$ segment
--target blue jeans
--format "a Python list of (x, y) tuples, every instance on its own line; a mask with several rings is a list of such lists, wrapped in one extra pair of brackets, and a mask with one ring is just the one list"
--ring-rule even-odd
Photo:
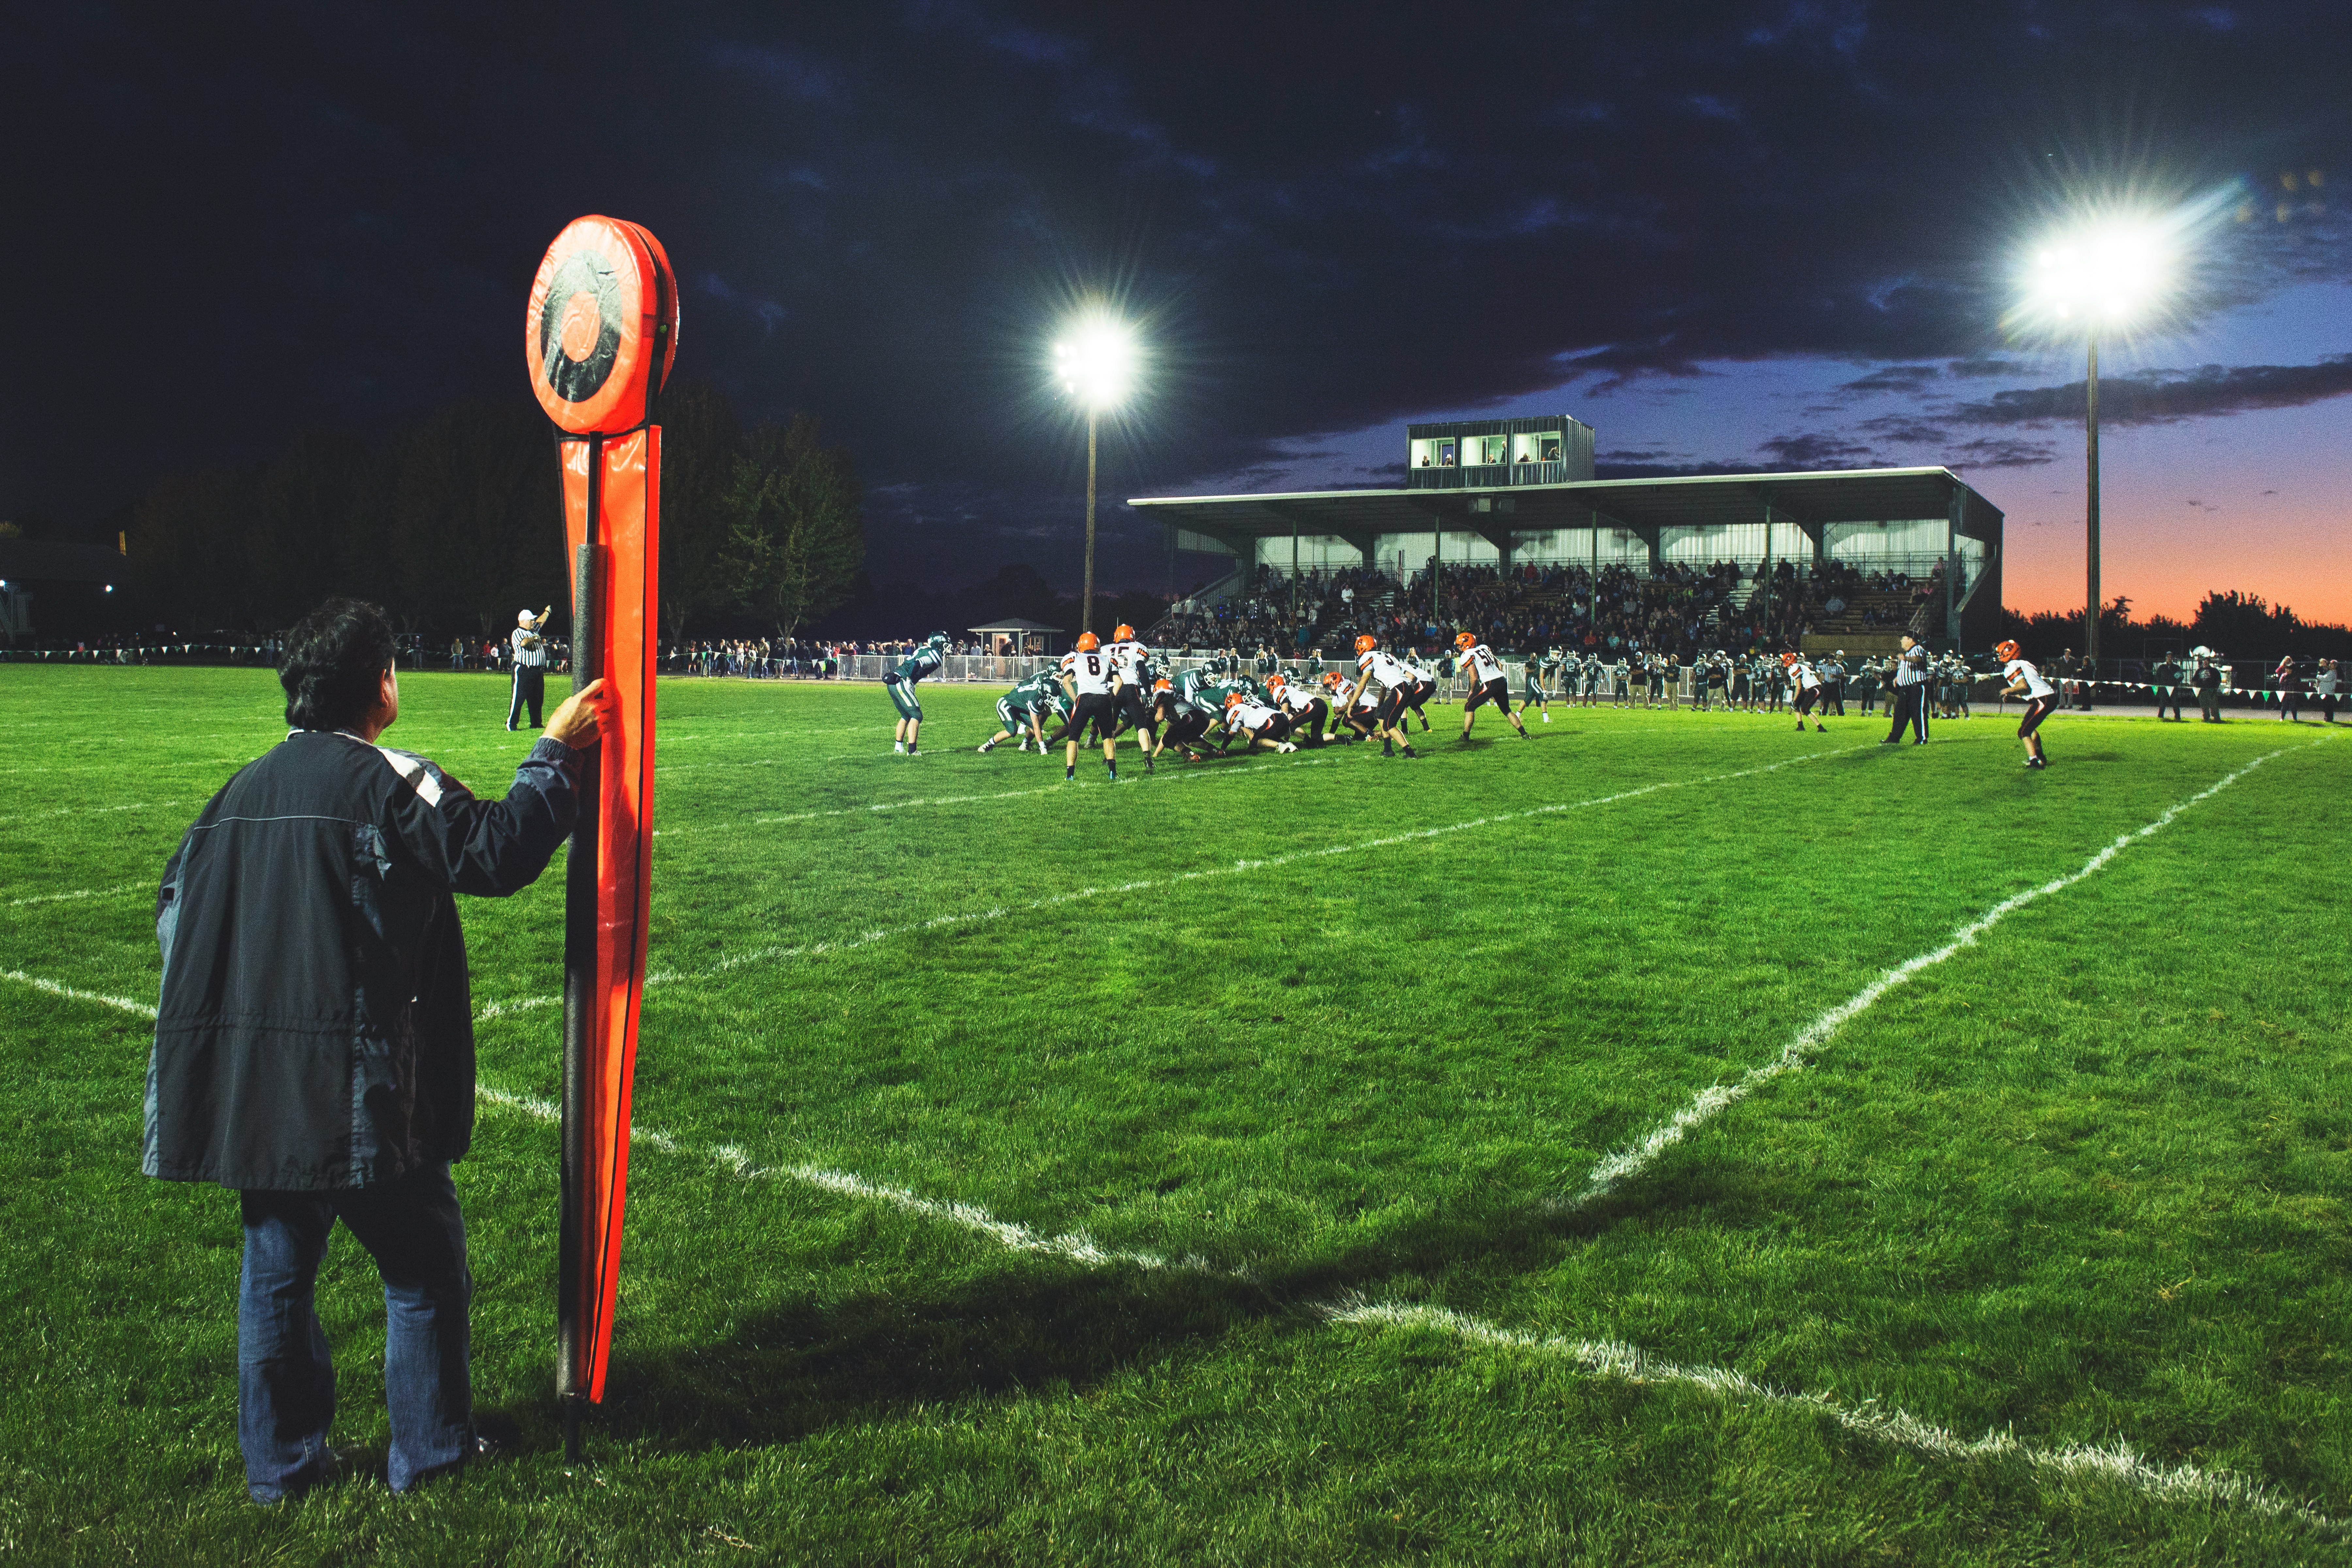
[(320, 1481), (334, 1407), (334, 1378), (328, 1345), (314, 1309), (314, 1279), (338, 1217), (373, 1258), (383, 1282), (388, 1318), (384, 1375), (391, 1426), (390, 1484), (402, 1492), (435, 1472), (460, 1463), (474, 1447), (467, 1322), (472, 1283), (467, 1266), (464, 1226), (448, 1165), (446, 1162), (383, 1185), (321, 1192), (246, 1191), (239, 1194), (245, 1238), (238, 1314), (239, 1433), (251, 1497), (273, 1504)]

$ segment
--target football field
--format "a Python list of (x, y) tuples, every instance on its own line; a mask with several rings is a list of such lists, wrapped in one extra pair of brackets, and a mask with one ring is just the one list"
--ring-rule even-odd
[[(1881, 747), (1885, 721), (1556, 708), (1523, 743), (1489, 712), (1465, 746), (1446, 705), (1417, 761), (1359, 746), (1104, 773), (971, 747), (994, 729), (994, 689), (925, 689), (924, 756), (894, 757), (879, 688), (673, 679), (661, 687), (656, 891), (616, 1343), (586, 1466), (566, 1466), (551, 1414), (562, 866), (511, 900), (462, 900), (478, 1019), (480, 1120), (457, 1180), (472, 1234), (476, 1398), (517, 1456), (411, 1498), (346, 1482), (270, 1513), (246, 1503), (235, 1431), (237, 1221), (231, 1194), (140, 1176), (141, 1101), (158, 973), (151, 907), (163, 863), (208, 795), (285, 730), (269, 671), (0, 668), (0, 1073), (5, 1078), (0, 1559), (26, 1562), (728, 1563), (772, 1561), (2352, 1562), (2352, 1049), (2344, 837), (2352, 742), (2314, 724), (2053, 718), (2046, 773), (2023, 771), (2012, 716), (1937, 725), (1934, 745)], [(499, 795), (530, 738), (503, 732), (503, 680), (404, 673), (402, 720), (384, 738)], [(363, 1252), (339, 1231), (319, 1298), (341, 1376), (337, 1441), (383, 1455), (382, 1291)]]

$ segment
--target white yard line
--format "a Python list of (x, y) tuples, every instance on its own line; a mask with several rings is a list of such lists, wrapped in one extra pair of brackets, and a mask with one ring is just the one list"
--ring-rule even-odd
[(1328, 1321), (1342, 1325), (1436, 1331), (1475, 1344), (1567, 1360), (1589, 1374), (1633, 1384), (1684, 1387), (1731, 1403), (1791, 1407), (1829, 1416), (1845, 1430), (1939, 1459), (1961, 1462), (2013, 1458), (2060, 1479), (2100, 1478), (2168, 1501), (2228, 1504), (2339, 1532), (2348, 1526), (2242, 1476), (2188, 1465), (2168, 1466), (2144, 1459), (2119, 1437), (2112, 1447), (2040, 1447), (1998, 1429), (1971, 1441), (1892, 1406), (1842, 1405), (1827, 1394), (1786, 1392), (1762, 1385), (1732, 1369), (1686, 1365), (1652, 1357), (1624, 1342), (1538, 1335), (1509, 1330), (1438, 1307), (1346, 1302), (1325, 1310)]
[(2199, 793), (2168, 807), (2158, 818), (2113, 840), (2076, 869), (1998, 902), (1979, 917), (1955, 931), (1943, 945), (1884, 971), (1853, 997), (1819, 1016), (1793, 1037), (1773, 1060), (1750, 1069), (1734, 1083), (1710, 1085), (1671, 1118), (1630, 1147), (1600, 1161), (1575, 1196), (1552, 1202), (1553, 1213), (1572, 1212), (1590, 1204), (1642, 1172), (1686, 1134), (1779, 1077), (1801, 1069), (1812, 1055), (1846, 1024), (1896, 987), (1968, 948), (2007, 916), (2044, 897), (2076, 884), (2102, 869), (2125, 848), (2164, 829), (2184, 810), (2216, 795), (2284, 752), (2281, 750), (2262, 755)]
[(103, 889), (89, 889), (32, 896), (7, 900), (7, 907), (16, 908), (62, 901), (113, 897), (142, 890), (153, 890), (156, 884), (150, 882), (133, 882)]
[[(1971, 1442), (1895, 1408), (1842, 1406), (1827, 1396), (1771, 1390), (1730, 1369), (1695, 1367), (1653, 1358), (1621, 1342), (1572, 1341), (1506, 1330), (1441, 1308), (1350, 1302), (1322, 1308), (1326, 1320), (1340, 1325), (1428, 1329), (1476, 1343), (1570, 1359), (1589, 1373), (1633, 1384), (1688, 1387), (1728, 1401), (1800, 1407), (1827, 1415), (1846, 1429), (1935, 1458), (1962, 1461), (2013, 1456), (2063, 1479), (2096, 1478), (2115, 1481), (2164, 1500), (2234, 1505), (2340, 1532), (2348, 1526), (2232, 1473), (2149, 1463), (2119, 1439), (2112, 1448), (2040, 1447), (1997, 1431)], [(811, 1165), (760, 1166), (731, 1144), (698, 1151), (653, 1128), (635, 1128), (631, 1142), (667, 1153), (702, 1159), (740, 1180), (789, 1182), (958, 1227), (1011, 1251), (1057, 1258), (1087, 1268), (1120, 1268), (1249, 1279), (1247, 1268), (1223, 1269), (1195, 1256), (1171, 1259), (1158, 1253), (1100, 1247), (1082, 1232), (1046, 1235), (995, 1216), (976, 1205), (937, 1199), (829, 1168)], [(155, 1008), (7, 970), (0, 977), (61, 997), (95, 1003), (152, 1021)], [(552, 1124), (561, 1119), (554, 1102), (481, 1086), (479, 1100)]]
[[(653, 971), (646, 978), (646, 988), (709, 979), (755, 963), (788, 961), (849, 952), (883, 942), (937, 930), (981, 924), (1016, 915), (1039, 912), (1100, 897), (1153, 891), (1194, 881), (1274, 869), (1301, 862), (1400, 846), (1476, 829), (1615, 804), (1664, 791), (1693, 787), (1766, 773), (1802, 763), (1864, 749), (1858, 746), (1812, 753), (1730, 773), (1656, 783), (1601, 797), (1550, 805), (1392, 835), (1114, 885), (1092, 886), (1043, 899), (977, 911), (945, 915), (903, 926), (877, 929), (843, 939), (747, 950), (697, 972)], [(484, 1005), (477, 1017), (486, 1019), (555, 1005), (561, 996), (551, 994)]]
[(63, 985), (58, 983), (15, 970), (0, 971), (0, 980), (15, 983), (59, 998), (94, 1003), (151, 1021), (157, 1017), (156, 1007), (129, 999)]
[(151, 802), (106, 806), (82, 806), (56, 808), (0, 817), (0, 826), (78, 815), (104, 815), (170, 808), (186, 804), (179, 801)]
[[(826, 818), (877, 815), (914, 808), (962, 805), (1055, 794), (1076, 788), (1108, 787), (1107, 784), (1088, 778), (1074, 785), (1056, 776), (1049, 784), (1009, 791), (880, 802), (858, 806), (822, 809), (786, 815), (754, 817), (726, 825), (730, 830), (745, 826), (773, 826)], [(1221, 769), (1213, 773), (1130, 773), (1121, 785), (1166, 784), (1238, 775), (1278, 766), (1306, 766), (1335, 760), (1328, 757), (1309, 757), (1288, 763), (1257, 763)], [(656, 837), (697, 831), (690, 828), (656, 829)]]
[[(901, 1187), (875, 1183), (850, 1173), (807, 1164), (764, 1166), (755, 1163), (745, 1151), (730, 1144), (695, 1149), (667, 1134), (646, 1128), (633, 1128), (631, 1142), (705, 1161), (745, 1181), (783, 1181), (840, 1195), (879, 1204), (921, 1218), (938, 1221), (977, 1234), (1009, 1250), (1057, 1258), (1089, 1268), (1130, 1267), (1145, 1270), (1243, 1275), (1216, 1268), (1196, 1256), (1172, 1259), (1152, 1253), (1100, 1247), (1083, 1232), (1045, 1235), (1013, 1222), (1000, 1219), (976, 1205), (929, 1198)], [(560, 1121), (560, 1108), (551, 1101), (479, 1086), (476, 1094), (485, 1102), (519, 1111), (544, 1122)]]

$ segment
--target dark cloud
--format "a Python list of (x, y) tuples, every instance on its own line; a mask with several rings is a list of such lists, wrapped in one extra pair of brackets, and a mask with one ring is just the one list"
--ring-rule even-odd
[(1878, 458), (1871, 447), (1839, 435), (1824, 433), (1809, 433), (1769, 438), (1759, 444), (1760, 449), (1771, 455), (1775, 464), (1793, 469), (1810, 469), (1875, 466)]
[[(541, 250), (567, 218), (597, 210), (643, 220), (664, 238), (686, 279), (680, 361), (758, 415), (810, 409), (856, 451), (892, 552), (949, 577), (994, 569), (1005, 550), (1061, 572), (1085, 469), (1074, 422), (1041, 384), (1048, 324), (1079, 289), (1108, 289), (1146, 320), (1160, 353), (1148, 405), (1105, 437), (1105, 490), (1129, 496), (1286, 464), (1297, 438), (1577, 387), (1741, 393), (1722, 364), (1804, 355), (1870, 367), (1844, 395), (1927, 394), (1934, 376), (1999, 377), (2006, 247), (2068, 187), (2126, 174), (2160, 192), (2196, 190), (2243, 169), (2340, 165), (2352, 33), (2325, 0), (2240, 8), (2227, 29), (2155, 0), (2075, 10), (2021, 0), (1963, 8), (1702, 1), (1673, 8), (1525, 6), (1498, 19), (1493, 47), (1460, 47), (1461, 17), (1374, 5), (1090, 5), (930, 0), (859, 7), (581, 4), (563, 12), (415, 3), (259, 8), (43, 6), (15, 17), (0, 66), (0, 135), (11, 148), (16, 374), (0, 393), (0, 514), (92, 515), (174, 465), (254, 458), (312, 426), (384, 432), (455, 396), (521, 397), (520, 302)], [(2344, 270), (2341, 214), (2230, 228), (2231, 297)], [(1799, 433), (1764, 447), (1773, 462), (1864, 457), (1890, 433)], [(1154, 569), (1157, 531), (1112, 509), (1104, 524), (1112, 573)], [(2249, 372), (2216, 396), (2267, 407), (2304, 395)], [(1964, 424), (2032, 424), (2013, 394), (1995, 393)], [(2200, 411), (2185, 382), (2146, 406)]]
[[(2352, 393), (2352, 353), (2327, 356), (2305, 365), (2205, 366), (2191, 370), (2150, 372), (2127, 376), (2100, 377), (2100, 423), (2121, 425), (2161, 424), (2264, 409), (2301, 406)], [(2081, 422), (2086, 409), (2086, 384), (2077, 382), (2057, 386), (2001, 391), (1984, 401), (1958, 405), (1948, 416), (1958, 425), (2032, 425), (2060, 421)]]

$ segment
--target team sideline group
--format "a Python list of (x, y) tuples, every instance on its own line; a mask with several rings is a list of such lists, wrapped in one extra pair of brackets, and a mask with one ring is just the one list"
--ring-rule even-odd
[[(1198, 667), (1172, 671), (1123, 624), (1108, 645), (1087, 631), (1055, 669), (1030, 676), (997, 700), (998, 731), (976, 749), (984, 754), (1009, 739), (1043, 755), (1063, 748), (1066, 781), (1075, 779), (1079, 747), (1097, 741), (1111, 781), (1118, 782), (1118, 740), (1131, 735), (1148, 773), (1169, 749), (1194, 763), (1234, 748), (1280, 752), (1380, 739), (1382, 756), (1412, 758), (1411, 721), (1430, 731), (1426, 706), (1456, 674), (1467, 679), (1459, 740), (1468, 742), (1481, 708), (1491, 706), (1522, 740), (1529, 737), (1523, 713), (1534, 708), (1548, 724), (1555, 684), (1565, 704), (1654, 706), (1675, 701), (1675, 666), (1663, 657), (1610, 661), (1553, 650), (1516, 661), (1522, 689), (1515, 710), (1507, 662), (1471, 631), (1456, 635), (1454, 654), (1432, 668), (1414, 656), (1388, 651), (1370, 634), (1355, 638), (1355, 675), (1335, 670), (1312, 675), (1263, 654), (1249, 672), (1236, 655), (1213, 658)], [(1793, 712), (1799, 731), (1844, 713), (1843, 663), (1832, 661), (1829, 675), (1802, 655), (1716, 655), (1693, 667), (1691, 707)], [(1937, 716), (1965, 717), (1969, 670), (1953, 656), (1937, 657), (1907, 634), (1891, 665), (1890, 733), (1884, 744), (1927, 742), (1931, 704)], [(940, 632), (920, 645), (883, 679), (898, 713), (893, 742), (898, 753), (919, 754), (919, 682), (941, 669), (949, 638)], [(2003, 696), (2027, 700), (2020, 729), (2030, 769), (2046, 766), (2039, 725), (2057, 705), (2057, 691), (2010, 641), (1993, 650), (2002, 661)]]

